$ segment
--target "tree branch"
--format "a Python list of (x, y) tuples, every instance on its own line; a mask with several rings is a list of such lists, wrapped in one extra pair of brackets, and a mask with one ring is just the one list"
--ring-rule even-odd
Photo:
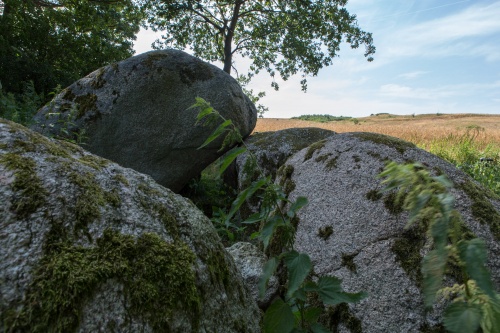
[(191, 7), (192, 8), (189, 8), (192, 12), (201, 17), (208, 23), (214, 27), (218, 30), (220, 31), (223, 30), (223, 27), (220, 26), (215, 23), (216, 22), (211, 21), (209, 17)]
[(232, 16), (231, 20), (224, 43), (224, 66), (223, 70), (227, 73), (230, 74), (231, 69), (232, 65), (232, 42), (234, 35), (235, 30), (239, 17), (239, 13), (241, 6), (245, 1), (237, 0), (234, 7)]

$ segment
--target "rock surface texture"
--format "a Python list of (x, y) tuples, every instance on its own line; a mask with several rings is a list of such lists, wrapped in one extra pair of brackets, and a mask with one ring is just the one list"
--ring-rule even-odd
[(44, 137), (19, 125), (0, 119), (0, 331), (17, 332), (259, 332), (260, 311), (245, 287), (232, 259), (223, 247), (210, 221), (189, 201), (157, 184), (149, 177), (86, 152), (78, 146)]
[[(270, 175), (274, 180), (277, 171), (286, 161), (292, 155), (304, 148), (316, 142), (337, 134), (333, 131), (317, 128), (293, 128), (272, 132), (255, 133), (244, 141), (250, 151), (255, 155), (257, 164), (266, 175)], [(225, 182), (240, 192), (246, 188), (254, 181), (260, 177), (257, 166), (249, 156), (248, 152), (238, 156), (225, 176)], [(258, 211), (260, 202), (257, 198), (253, 198), (244, 205), (241, 212), (243, 219)]]
[(35, 118), (34, 129), (45, 134), (61, 135), (61, 128), (67, 127), (72, 136), (80, 136), (90, 152), (151, 176), (160, 184), (176, 192), (218, 157), (221, 139), (201, 150), (197, 150), (215, 128), (194, 126), (198, 110), (188, 108), (195, 103), (196, 96), (204, 98), (227, 119), (231, 119), (243, 136), (249, 135), (255, 126), (257, 117), (255, 106), (243, 93), (238, 83), (229, 75), (216, 67), (178, 50), (162, 50), (145, 53), (102, 68), (81, 79), (62, 91), (54, 100), (39, 111)]
[[(422, 300), (420, 262), (428, 244), (422, 231), (417, 228), (404, 229), (409, 217), (395, 202), (392, 194), (379, 195), (377, 191), (382, 189), (381, 181), (377, 176), (389, 159), (400, 163), (419, 161), (435, 174), (443, 173), (454, 182), (455, 188), (452, 193), (456, 199), (456, 207), (463, 217), (464, 223), (463, 230), (464, 234), (474, 235), (486, 241), (489, 252), (488, 264), (497, 288), (500, 284), (500, 201), (498, 197), (477, 185), (466, 175), (449, 163), (406, 142), (382, 135), (367, 133), (346, 133), (336, 135), (300, 151), (287, 161), (278, 180), (286, 184), (291, 201), (302, 195), (309, 199), (309, 205), (299, 211), (295, 245), (297, 251), (309, 253), (318, 275), (333, 275), (343, 279), (343, 288), (351, 292), (366, 291), (370, 296), (359, 303), (344, 309), (342, 323), (329, 328), (347, 332), (426, 332), (439, 327), (439, 310), (425, 316)], [(449, 273), (448, 282), (453, 281), (453, 274)]]
[(262, 300), (259, 296), (259, 291), (258, 284), (263, 273), (263, 268), (267, 261), (266, 255), (254, 244), (246, 242), (239, 242), (226, 249), (233, 258), (235, 263), (239, 270), (247, 287), (250, 291), (254, 300), (258, 303), (261, 308), (266, 308), (271, 302), (278, 292), (279, 284), (278, 279), (274, 276), (271, 277), (268, 283), (268, 287)]
[[(247, 138), (245, 142), (248, 148), (257, 157), (257, 163), (263, 170), (266, 175), (270, 175), (275, 178), (276, 172), (286, 161), (292, 155), (302, 149), (316, 142), (337, 134), (333, 131), (317, 128), (294, 128), (271, 132), (256, 133)], [(236, 160), (236, 170), (238, 177), (238, 187), (240, 190), (249, 185), (253, 178), (255, 169), (249, 160), (248, 152), (238, 156)]]

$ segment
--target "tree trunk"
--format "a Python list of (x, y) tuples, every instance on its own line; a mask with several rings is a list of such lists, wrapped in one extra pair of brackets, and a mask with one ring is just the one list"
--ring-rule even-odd
[(3, 16), (6, 17), (9, 13), (10, 15), (10, 5), (8, 0), (4, 0), (6, 1), (3, 1)]
[(224, 42), (224, 66), (223, 71), (229, 74), (231, 73), (232, 65), (232, 43), (238, 19), (239, 19), (239, 12), (242, 4), (245, 0), (239, 0), (241, 1), (236, 1), (231, 20)]

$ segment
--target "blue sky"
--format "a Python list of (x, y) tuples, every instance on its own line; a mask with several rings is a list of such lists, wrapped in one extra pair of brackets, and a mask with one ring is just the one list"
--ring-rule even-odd
[[(281, 89), (276, 93), (270, 86), (272, 79), (266, 75), (258, 75), (249, 87), (257, 91), (267, 91), (267, 96), (261, 101), (270, 109), (264, 116), (268, 118), (287, 118), (304, 114), (327, 114), (360, 117), (378, 113), (405, 114), (462, 113), (500, 114), (500, 1), (476, 0), (349, 0), (347, 8), (352, 14), (356, 14), (361, 28), (372, 33), (377, 51), (371, 64), (364, 59), (363, 49), (353, 50), (346, 44), (332, 66), (322, 69), (317, 77), (308, 78), (308, 93), (300, 92), (300, 77), (293, 77), (286, 82), (278, 81)], [(137, 53), (148, 51), (151, 43), (156, 37), (152, 31), (143, 31), (139, 35), (135, 46)], [(245, 59), (236, 61), (237, 69), (245, 66)]]

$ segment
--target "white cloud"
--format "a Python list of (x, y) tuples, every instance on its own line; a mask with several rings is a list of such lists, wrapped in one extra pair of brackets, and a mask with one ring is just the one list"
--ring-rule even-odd
[(387, 97), (406, 98), (418, 99), (431, 100), (436, 100), (446, 98), (455, 95), (456, 91), (453, 90), (446, 87), (436, 89), (420, 88), (413, 88), (396, 84), (388, 84), (380, 86), (380, 94)]
[(397, 84), (388, 84), (382, 85), (379, 89), (379, 93), (383, 96), (388, 97), (417, 99), (428, 100), (441, 100), (452, 97), (457, 96), (463, 97), (469, 95), (476, 95), (479, 93), (488, 93), (488, 91), (497, 91), (500, 87), (500, 81), (489, 83), (473, 83), (467, 84), (445, 85), (429, 88), (414, 88)]
[(413, 89), (409, 87), (399, 85), (395, 84), (387, 84), (380, 87), (380, 90), (383, 94), (388, 95), (394, 96), (407, 95), (407, 96), (412, 93)]
[(403, 29), (395, 33), (387, 40), (391, 40), (391, 46), (387, 46), (388, 53), (393, 56), (420, 56), (425, 55), (430, 56), (475, 55), (488, 56), (487, 52), (476, 51), (477, 47), (491, 51), (495, 54), (500, 54), (500, 47), (496, 39), (493, 35), (500, 33), (500, 2), (496, 2), (485, 6), (473, 5), (458, 13), (454, 14), (438, 19), (428, 21), (412, 26)]
[(406, 79), (414, 79), (428, 73), (427, 71), (412, 71), (414, 72), (409, 72), (401, 74), (397, 77), (400, 77)]

